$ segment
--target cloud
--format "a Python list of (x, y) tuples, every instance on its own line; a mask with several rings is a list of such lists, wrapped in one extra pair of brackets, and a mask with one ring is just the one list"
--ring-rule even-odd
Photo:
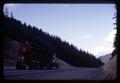
[(111, 31), (106, 38), (105, 41), (112, 42), (113, 42), (115, 37), (116, 31), (115, 29)]
[(97, 46), (91, 49), (90, 50), (91, 54), (92, 53), (97, 57), (101, 56), (102, 55), (106, 55), (104, 54), (111, 53), (113, 50), (112, 46), (111, 48), (110, 48), (102, 46)]
[(93, 36), (91, 35), (83, 35), (82, 38), (85, 39), (89, 39), (87, 40), (93, 39)]
[(11, 7), (12, 7), (16, 4), (8, 3), (10, 4), (6, 4), (6, 6)]

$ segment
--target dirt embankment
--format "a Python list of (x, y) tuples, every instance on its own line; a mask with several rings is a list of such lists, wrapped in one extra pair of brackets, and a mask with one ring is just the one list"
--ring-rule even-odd
[(4, 65), (14, 65), (18, 57), (18, 53), (20, 52), (18, 52), (20, 43), (17, 41), (13, 40), (9, 38), (5, 38), (4, 41)]
[(115, 60), (117, 60), (117, 56), (114, 56), (110, 61), (103, 66), (101, 68), (103, 72), (103, 73), (99, 78), (110, 80), (115, 80), (117, 76), (117, 68), (116, 70), (117, 65), (117, 61)]

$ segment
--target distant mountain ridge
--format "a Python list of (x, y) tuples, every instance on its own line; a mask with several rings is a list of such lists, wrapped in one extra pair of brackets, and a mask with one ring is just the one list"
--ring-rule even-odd
[(99, 57), (100, 60), (104, 63), (108, 63), (110, 59), (112, 56), (112, 54), (110, 53)]

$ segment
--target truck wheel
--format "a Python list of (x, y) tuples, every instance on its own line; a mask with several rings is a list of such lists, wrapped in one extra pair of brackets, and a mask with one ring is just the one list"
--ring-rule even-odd
[(59, 69), (59, 66), (55, 67), (58, 69)]
[(26, 67), (22, 65), (18, 66), (16, 66), (16, 69), (21, 69), (19, 70), (26, 69)]

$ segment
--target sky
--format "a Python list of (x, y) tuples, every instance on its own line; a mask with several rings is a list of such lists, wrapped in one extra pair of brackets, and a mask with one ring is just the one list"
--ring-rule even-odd
[(114, 4), (15, 4), (9, 3), (11, 4), (5, 4), (4, 6), (4, 10), (6, 6), (7, 7), (10, 15), (11, 11), (13, 14), (14, 18), (15, 18), (23, 22), (21, 23), (25, 23), (24, 22), (28, 25), (35, 26), (52, 35), (55, 35), (59, 37), (64, 41), (65, 40), (77, 47), (78, 49), (82, 49), (89, 52), (90, 53), (94, 54), (97, 57), (110, 53), (111, 53), (114, 48), (113, 45), (114, 37), (116, 32), (114, 23), (115, 23), (115, 19), (111, 19), (113, 18), (116, 11), (114, 7)]

